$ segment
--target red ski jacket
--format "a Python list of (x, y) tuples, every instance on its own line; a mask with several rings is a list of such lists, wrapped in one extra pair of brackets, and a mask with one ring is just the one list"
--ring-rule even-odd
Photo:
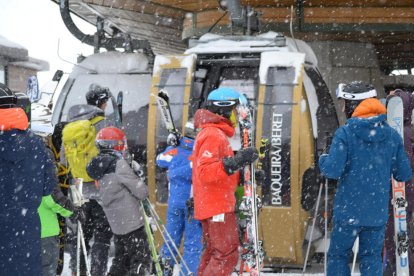
[(230, 157), (234, 155), (230, 144), (227, 137), (232, 137), (235, 132), (230, 121), (223, 117), (203, 109), (199, 109), (194, 116), (194, 121), (195, 127), (203, 129), (199, 133), (196, 138), (192, 157), (193, 167), (192, 176), (194, 196), (194, 204), (195, 218), (199, 220), (203, 220), (222, 213), (234, 212), (236, 202), (235, 193), (239, 180), (239, 173), (237, 172), (230, 176), (226, 174), (222, 161), (223, 157)]

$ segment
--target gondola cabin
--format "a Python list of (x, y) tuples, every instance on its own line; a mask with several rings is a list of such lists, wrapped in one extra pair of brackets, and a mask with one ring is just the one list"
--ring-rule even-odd
[[(243, 36), (231, 37), (208, 34), (201, 37), (198, 41), (190, 42), (190, 48), (182, 55), (159, 55), (155, 57), (149, 103), (147, 145), (147, 168), (151, 202), (155, 204), (157, 210), (165, 219), (168, 197), (168, 182), (165, 171), (156, 167), (155, 158), (166, 146), (167, 132), (156, 104), (155, 98), (159, 90), (163, 89), (169, 94), (175, 127), (182, 131), (187, 120), (193, 117), (196, 110), (202, 107), (210, 91), (220, 87), (230, 87), (247, 96), (255, 111), (255, 145), (262, 153), (258, 161), (265, 171), (266, 179), (258, 189), (263, 205), (259, 215), (259, 227), (260, 237), (264, 242), (266, 264), (274, 266), (287, 265), (301, 265), (304, 261), (303, 247), (312, 209), (316, 200), (314, 191), (319, 185), (315, 167), (315, 162), (324, 145), (326, 137), (338, 127), (338, 120), (330, 93), (317, 68), (317, 60), (309, 46), (302, 41), (287, 38), (272, 32), (253, 37)], [(231, 140), (234, 151), (240, 150), (240, 135), (238, 131)]]

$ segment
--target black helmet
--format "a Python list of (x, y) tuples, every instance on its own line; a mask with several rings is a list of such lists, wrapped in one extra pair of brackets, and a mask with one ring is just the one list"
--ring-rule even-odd
[(104, 103), (107, 102), (111, 95), (109, 89), (96, 84), (91, 84), (89, 88), (89, 90), (86, 94), (86, 96), (87, 104), (99, 107)]
[(366, 83), (362, 81), (353, 81), (352, 83), (346, 84), (341, 83), (336, 90), (336, 95), (338, 99), (345, 99), (345, 113), (348, 118), (352, 117), (352, 115), (355, 109), (359, 104), (361, 102), (366, 99), (376, 97), (377, 93), (373, 85)]
[(214, 90), (208, 95), (206, 104), (205, 108), (210, 111), (214, 113), (218, 114), (229, 119), (232, 111), (235, 106), (239, 104), (240, 94), (234, 90), (230, 88), (225, 87), (221, 87)]
[(8, 108), (15, 107), (17, 104), (17, 97), (5, 84), (1, 83), (0, 84), (0, 108)]

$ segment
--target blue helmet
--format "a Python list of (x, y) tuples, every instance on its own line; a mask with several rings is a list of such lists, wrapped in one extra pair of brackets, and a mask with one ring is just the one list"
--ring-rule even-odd
[(212, 91), (207, 97), (206, 108), (207, 109), (212, 112), (218, 114), (227, 118), (230, 118), (233, 109), (239, 102), (240, 94), (236, 91), (230, 88), (225, 87), (221, 87)]

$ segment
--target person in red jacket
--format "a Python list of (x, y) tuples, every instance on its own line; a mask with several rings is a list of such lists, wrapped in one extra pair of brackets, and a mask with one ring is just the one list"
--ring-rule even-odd
[(205, 109), (199, 109), (195, 114), (194, 118), (195, 128), (202, 128), (196, 138), (192, 158), (193, 165), (194, 215), (196, 219), (201, 221), (205, 248), (198, 270), (198, 276), (221, 275), (230, 275), (238, 261), (238, 250), (239, 242), (237, 220), (234, 212), (236, 202), (235, 193), (239, 180), (239, 169), (257, 159), (258, 155), (256, 148), (241, 149), (235, 156), (228, 140), (235, 132), (234, 126), (230, 118), (234, 115), (240, 94), (230, 88), (218, 88), (209, 94)]

